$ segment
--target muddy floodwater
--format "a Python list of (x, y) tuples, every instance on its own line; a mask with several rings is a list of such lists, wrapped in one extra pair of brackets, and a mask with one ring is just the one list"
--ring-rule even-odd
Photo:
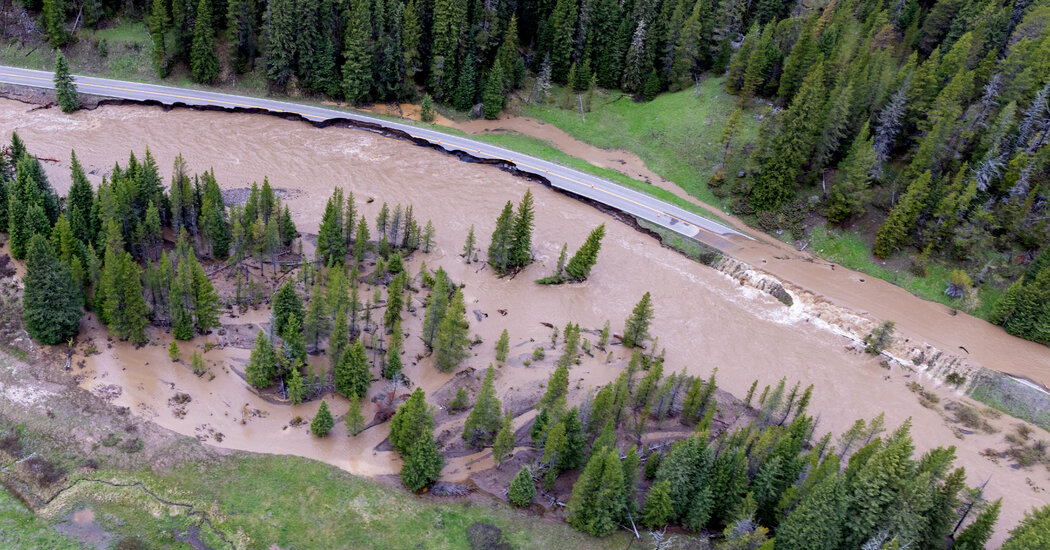
[[(1032, 507), (1047, 504), (1050, 481), (1046, 468), (1014, 469), (1004, 460), (994, 463), (979, 453), (986, 448), (1004, 449), (1003, 435), (1017, 422), (1007, 417), (992, 422), (1004, 431), (994, 434), (960, 432), (940, 407), (926, 408), (906, 385), (914, 380), (937, 393), (943, 403), (964, 398), (924, 374), (880, 366), (880, 361), (857, 351), (851, 341), (828, 327), (830, 322), (847, 315), (818, 300), (797, 299), (790, 309), (768, 294), (660, 246), (653, 238), (596, 209), (492, 167), (468, 164), (440, 152), (361, 131), (337, 128), (323, 129), (267, 116), (136, 107), (107, 107), (70, 114), (0, 99), (0, 139), (17, 130), (33, 153), (60, 161), (44, 163), (53, 184), (63, 195), (69, 186), (69, 152), (73, 148), (95, 184), (133, 150), (140, 159), (148, 144), (166, 181), (175, 155), (181, 153), (195, 172), (213, 169), (222, 188), (244, 188), (266, 176), (274, 187), (282, 189), (300, 233), (316, 233), (325, 203), (336, 185), (354, 191), (360, 210), (372, 221), (382, 203), (412, 203), (417, 220), (433, 220), (437, 235), (436, 251), (413, 256), (409, 269), (444, 267), (454, 280), (463, 282), (471, 331), (485, 341), (461, 367), (482, 370), (494, 359), (494, 345), (504, 327), (511, 335), (511, 360), (498, 371), (497, 388), (507, 405), (540, 393), (558, 354), (525, 366), (534, 346), (550, 343), (551, 330), (542, 324), (576, 322), (585, 330), (598, 330), (609, 319), (615, 333), (643, 293), (651, 291), (656, 313), (652, 331), (666, 351), (666, 370), (706, 376), (718, 367), (718, 386), (742, 397), (756, 377), (761, 387), (781, 379), (816, 385), (810, 410), (818, 419), (817, 433), (843, 431), (858, 418), (871, 418), (883, 412), (891, 429), (911, 417), (917, 452), (953, 444), (973, 486), (990, 478), (990, 497), (1006, 496), (996, 542)], [(95, 355), (74, 357), (81, 385), (163, 426), (220, 447), (308, 456), (363, 475), (378, 476), (398, 472), (399, 458), (380, 448), (389, 431), (383, 423), (350, 438), (340, 421), (350, 404), (339, 396), (326, 397), (338, 422), (329, 438), (312, 438), (306, 425), (290, 426), (293, 417), (312, 418), (319, 400), (295, 407), (268, 402), (249, 389), (241, 377), (250, 350), (229, 343), (253, 336), (269, 314), (250, 311), (242, 316), (223, 316), (224, 332), (181, 344), (184, 356), (210, 341), (218, 347), (203, 354), (211, 374), (198, 377), (166, 357), (170, 336), (155, 332), (152, 344), (139, 349), (110, 341), (88, 316), (83, 337), (97, 348)], [(517, 201), (527, 188), (533, 191), (536, 206), (535, 263), (514, 278), (497, 279), (483, 264), (465, 265), (458, 255), (472, 223), (484, 248), (502, 205), (509, 200)], [(574, 250), (600, 222), (608, 229), (599, 260), (588, 282), (573, 285), (541, 286), (532, 281), (549, 274), (565, 241)], [(405, 375), (426, 391), (431, 404), (454, 375), (438, 373), (429, 357), (418, 361), (422, 294), (412, 296), (416, 311), (406, 316)], [(626, 351), (613, 345), (611, 360), (601, 353), (571, 371), (572, 398), (580, 400), (598, 386), (614, 379), (625, 364)], [(491, 467), (490, 451), (450, 457), (442, 476), (451, 481), (468, 479), (472, 472)], [(465, 415), (451, 416), (437, 409), (438, 437), (458, 438)], [(1048, 354), (1026, 345), (1020, 351), (1027, 368), (1047, 367)], [(190, 395), (189, 403), (170, 402), (177, 392)], [(914, 315), (935, 315), (920, 305), (912, 305)], [(1012, 347), (997, 350), (1001, 362), (1008, 360)], [(532, 417), (526, 412), (515, 419), (519, 427)], [(310, 359), (320, 365), (329, 361), (321, 355)], [(385, 389), (377, 381), (369, 396)]]

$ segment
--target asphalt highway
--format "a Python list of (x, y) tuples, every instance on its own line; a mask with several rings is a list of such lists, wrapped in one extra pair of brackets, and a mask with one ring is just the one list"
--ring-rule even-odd
[[(167, 105), (211, 106), (230, 109), (242, 108), (296, 114), (312, 121), (342, 119), (374, 125), (398, 131), (441, 147), (450, 152), (461, 151), (478, 158), (497, 159), (513, 164), (520, 170), (546, 178), (553, 187), (590, 199), (626, 213), (665, 227), (683, 235), (709, 241), (712, 237), (747, 236), (731, 228), (645, 194), (597, 177), (555, 163), (486, 143), (424, 127), (396, 122), (352, 112), (261, 98), (84, 76), (74, 76), (80, 93), (136, 101), (154, 100)], [(53, 73), (0, 65), (0, 82), (49, 89), (54, 88)]]

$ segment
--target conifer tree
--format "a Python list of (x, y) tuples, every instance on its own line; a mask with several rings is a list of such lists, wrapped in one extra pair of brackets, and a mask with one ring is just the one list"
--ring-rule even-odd
[(345, 418), (345, 423), (347, 430), (350, 435), (355, 436), (362, 432), (365, 428), (365, 420), (360, 409), (360, 400), (356, 399), (352, 399), (350, 402), (350, 407)]
[(499, 114), (503, 108), (505, 100), (505, 94), (503, 86), (504, 78), (502, 67), (500, 63), (496, 62), (490, 72), (485, 88), (483, 96), (483, 114), (486, 119), (494, 120), (498, 118)]
[[(73, 80), (68, 62), (62, 52), (58, 51), (56, 55), (54, 81), (56, 99), (62, 111), (66, 113), (70, 113), (80, 108), (80, 102), (76, 85)], [(48, 0), (60, 4), (62, 0)]]
[(641, 520), (644, 525), (651, 529), (657, 529), (667, 524), (671, 519), (673, 512), (673, 508), (670, 493), (670, 481), (664, 480), (653, 485), (647, 497), (643, 507)]
[(581, 281), (586, 279), (596, 262), (602, 239), (605, 233), (605, 228), (604, 223), (593, 230), (589, 235), (586, 241), (570, 260), (565, 268), (568, 277), (576, 281)]
[(272, 344), (261, 329), (257, 335), (255, 345), (250, 355), (249, 362), (245, 370), (245, 379), (248, 384), (257, 388), (263, 388), (271, 386), (276, 375), (277, 365), (276, 354)]
[(515, 220), (512, 201), (507, 201), (497, 220), (488, 251), (488, 263), (500, 274), (504, 274), (512, 265), (511, 250), (515, 242), (514, 238)]
[(1000, 550), (1023, 550), (1044, 547), (1050, 538), (1050, 506), (1044, 506), (1026, 513), (1024, 518), (1019, 525), (1010, 531), (1010, 536), (1002, 546)]
[(331, 327), (328, 316), (328, 309), (324, 294), (321, 290), (321, 285), (319, 281), (315, 281), (311, 297), (303, 324), (304, 335), (305, 339), (315, 352), (320, 352), (320, 341), (329, 334)]
[(343, 198), (342, 190), (337, 188), (327, 202), (321, 221), (317, 240), (316, 259), (327, 266), (342, 265), (346, 254), (346, 240), (343, 235)]
[(464, 425), (462, 437), (471, 445), (478, 449), (491, 444), (502, 425), (502, 419), (500, 414), (501, 404), (494, 387), (494, 370), (491, 363), (488, 368), (473, 408)]
[(449, 372), (458, 366), (469, 354), (468, 347), (470, 343), (468, 334), (469, 326), (466, 318), (464, 298), (461, 291), (457, 288), (445, 314), (438, 323), (434, 346), (437, 368), (443, 372)]
[(433, 349), (439, 326), (447, 311), (449, 303), (448, 278), (443, 269), (439, 268), (435, 273), (432, 290), (427, 302), (421, 338), (428, 349)]
[(994, 532), (994, 528), (1000, 513), (1002, 501), (998, 499), (980, 513), (974, 521), (956, 537), (952, 546), (952, 550), (983, 550)]
[(305, 394), (305, 389), (303, 380), (298, 364), (292, 364), (285, 378), (286, 390), (289, 401), (294, 405), (301, 404)]
[(623, 473), (618, 451), (614, 449), (605, 449), (593, 453), (578, 481), (573, 487), (573, 494), (566, 508), (566, 518), (574, 528), (594, 536), (605, 536), (616, 529), (622, 508), (625, 491)]
[(359, 104), (366, 100), (370, 92), (372, 77), (372, 49), (371, 38), (372, 30), (370, 2), (359, 0), (352, 3), (349, 9), (349, 18), (343, 51), (346, 61), (343, 67), (343, 93), (346, 100), (354, 104)]
[(464, 259), (465, 263), (470, 264), (475, 253), (476, 248), (475, 243), (474, 225), (472, 224), (470, 228), (464, 245), (463, 252), (461, 255)]
[(400, 406), (391, 420), (389, 440), (394, 449), (402, 454), (406, 454), (422, 439), (433, 437), (434, 421), (425, 400), (425, 394), (421, 388), (417, 388), (405, 403)]
[(794, 196), (797, 178), (802, 172), (803, 165), (809, 157), (814, 147), (813, 138), (817, 134), (825, 93), (823, 64), (818, 62), (805, 78), (801, 88), (787, 111), (783, 114), (781, 130), (774, 138), (768, 160), (764, 164), (750, 196), (750, 203), (757, 210), (774, 210)]
[(839, 166), (840, 174), (832, 188), (829, 200), (828, 220), (832, 222), (841, 222), (852, 216), (864, 213), (861, 205), (866, 202), (868, 191), (876, 161), (868, 124), (866, 121), (855, 139), (848, 155)]
[(522, 507), (529, 506), (535, 496), (535, 486), (529, 466), (523, 466), (512, 482), (509, 488), (509, 498), (511, 503), (517, 506)]
[(505, 328), (501, 334), (501, 335), (496, 344), (496, 360), (501, 363), (505, 363), (506, 361), (509, 350), (509, 336), (508, 332)]
[[(394, 324), (400, 322), (404, 301), (403, 293), (405, 277), (403, 272), (394, 277), (388, 286), (388, 291), (387, 302), (383, 320), (384, 325), (388, 330), (392, 330)], [(393, 258), (399, 258), (398, 254), (393, 256)]]
[(215, 32), (212, 24), (211, 3), (207, 0), (201, 0), (197, 5), (190, 59), (191, 73), (194, 81), (199, 83), (210, 84), (217, 78), (219, 70), (218, 56), (215, 47)]
[(444, 460), (438, 449), (432, 433), (428, 431), (419, 439), (415, 442), (405, 458), (400, 475), (403, 483), (409, 490), (417, 492), (428, 486), (438, 479), (444, 464)]
[(932, 173), (928, 170), (921, 174), (918, 178), (909, 184), (906, 192), (892, 209), (877, 231), (873, 250), (878, 257), (886, 258), (902, 245), (908, 236), (914, 229), (932, 186)]
[(70, 151), (69, 156), (69, 166), (70, 180), (69, 193), (66, 199), (66, 211), (72, 233), (77, 239), (87, 244), (96, 238), (91, 232), (91, 203), (95, 202), (95, 192), (91, 189), (91, 185), (87, 180), (87, 176), (77, 157), (77, 151)]
[(401, 327), (401, 321), (397, 320), (393, 325), (390, 340), (387, 346), (386, 359), (383, 371), (383, 376), (388, 379), (394, 379), (399, 376), (403, 368), (401, 354), (403, 351), (403, 335)]
[(281, 333), (282, 347), (282, 353), (284, 360), (296, 370), (307, 364), (307, 355), (305, 343), (301, 326), (298, 320), (293, 317), (285, 324), (284, 329)]
[(783, 547), (788, 550), (832, 550), (839, 548), (842, 526), (845, 521), (845, 504), (843, 483), (833, 474), (817, 484), (787, 516), (777, 528), (777, 548)]
[(53, 345), (68, 341), (79, 332), (79, 320), (82, 315), (80, 288), (76, 285), (68, 265), (60, 261), (50, 243), (41, 235), (34, 235), (29, 243), (29, 250), (26, 261), (26, 273), (24, 277), (23, 310), (23, 320), (26, 330), (33, 339), (45, 345)]
[(69, 39), (69, 34), (64, 27), (67, 6), (63, 0), (42, 0), (42, 16), (45, 34), (50, 45), (54, 48), (59, 48), (67, 43)]
[(503, 418), (501, 425), (493, 444), (493, 459), (498, 469), (503, 462), (509, 458), (513, 452), (516, 442), (515, 434), (513, 426), (513, 415), (509, 410)]
[(334, 371), (333, 375), (335, 387), (339, 393), (352, 399), (363, 399), (371, 383), (371, 374), (368, 363), (367, 354), (363, 344), (360, 340), (356, 340), (350, 347), (345, 350)]
[(326, 437), (334, 425), (334, 420), (327, 404), (323, 399), (317, 412), (310, 425), (311, 431), (316, 437)]
[(218, 295), (199, 262), (191, 253), (191, 260), (190, 265), (193, 288), (193, 303), (194, 325), (196, 330), (203, 334), (212, 329), (220, 326), (219, 317), (219, 299)]
[(295, 318), (300, 326), (305, 317), (301, 299), (296, 291), (292, 281), (287, 281), (278, 291), (274, 296), (272, 317), (273, 319), (273, 329), (276, 334), (283, 334), (284, 329), (290, 319)]
[(634, 309), (631, 316), (626, 320), (625, 325), (623, 339), (623, 344), (628, 347), (637, 347), (642, 345), (645, 340), (649, 338), (649, 328), (653, 315), (653, 310), (649, 291), (646, 292)]
[(532, 234), (535, 216), (533, 200), (531, 190), (527, 190), (520, 203), (516, 214), (513, 219), (509, 249), (509, 266), (515, 269), (519, 269), (528, 265), (532, 260), (531, 246), (532, 242)]
[(420, 117), (421, 121), (429, 123), (434, 122), (436, 114), (433, 97), (428, 93), (422, 97), (420, 108)]

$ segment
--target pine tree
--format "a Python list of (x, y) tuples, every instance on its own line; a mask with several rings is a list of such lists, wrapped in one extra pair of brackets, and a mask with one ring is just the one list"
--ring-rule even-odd
[(1024, 518), (1019, 525), (1010, 531), (1010, 536), (1002, 546), (1000, 550), (1023, 550), (1046, 547), (1047, 543), (1050, 539), (1050, 506), (1044, 506), (1026, 513)]
[(421, 338), (428, 349), (433, 349), (437, 336), (439, 327), (448, 309), (449, 299), (448, 278), (443, 269), (439, 268), (435, 274), (432, 290), (427, 302), (422, 330)]
[(498, 468), (504, 461), (511, 457), (516, 443), (516, 439), (513, 424), (513, 415), (509, 410), (503, 418), (501, 426), (497, 434), (493, 444), (493, 459)]
[(471, 445), (478, 449), (491, 444), (502, 424), (500, 412), (501, 404), (494, 387), (494, 370), (491, 363), (488, 368), (473, 408), (464, 425), (462, 437)]
[(531, 190), (527, 190), (520, 203), (514, 219), (511, 234), (511, 240), (509, 248), (509, 266), (515, 269), (520, 269), (532, 262), (531, 242), (535, 215), (534, 210), (534, 203)]
[(272, 316), (273, 320), (273, 331), (277, 334), (283, 334), (284, 328), (293, 317), (301, 327), (301, 325), (305, 317), (301, 299), (296, 291), (292, 281), (288, 281), (282, 286), (274, 296)]
[(605, 234), (604, 222), (592, 231), (585, 242), (569, 261), (565, 269), (567, 276), (576, 281), (581, 281), (586, 279), (597, 260), (598, 253), (601, 245), (601, 241)]
[(637, 347), (642, 345), (645, 340), (649, 338), (649, 328), (653, 315), (653, 310), (649, 291), (646, 292), (634, 309), (630, 318), (626, 319), (623, 338), (623, 344), (628, 347)]
[(605, 536), (616, 529), (623, 504), (623, 497), (625, 493), (623, 473), (618, 451), (613, 448), (593, 453), (579, 479), (573, 487), (573, 494), (566, 508), (566, 518), (573, 527), (592, 536)]
[(335, 387), (339, 393), (352, 399), (364, 399), (371, 382), (371, 376), (366, 351), (363, 344), (360, 340), (356, 340), (349, 348), (345, 350), (334, 371), (333, 375)]
[(486, 119), (494, 120), (497, 119), (504, 106), (505, 100), (505, 94), (503, 86), (504, 80), (503, 70), (500, 63), (496, 62), (490, 72), (483, 95), (483, 114)]
[(998, 499), (981, 512), (973, 522), (956, 537), (951, 549), (958, 550), (983, 550), (986, 544), (992, 535), (1001, 510), (1002, 499)]
[(402, 454), (408, 454), (420, 439), (433, 438), (434, 420), (425, 401), (425, 394), (421, 388), (417, 388), (405, 403), (400, 406), (395, 414), (391, 419), (389, 441), (396, 451)]
[(777, 547), (789, 550), (833, 550), (838, 548), (845, 517), (844, 485), (835, 474), (826, 478), (814, 487), (777, 527)]
[(831, 191), (829, 199), (828, 220), (834, 223), (841, 222), (852, 216), (863, 214), (862, 204), (866, 202), (870, 182), (874, 172), (876, 159), (868, 124), (866, 121), (855, 139), (848, 155), (839, 166), (840, 173)]
[(317, 412), (310, 425), (311, 431), (316, 437), (326, 437), (334, 425), (334, 420), (327, 404), (323, 399)]
[(281, 332), (282, 346), (282, 353), (284, 360), (296, 370), (307, 364), (307, 355), (305, 343), (300, 323), (297, 318), (292, 317)]
[(464, 246), (462, 256), (467, 264), (471, 263), (476, 250), (475, 243), (474, 225), (472, 224), (469, 230)]
[(69, 35), (64, 27), (67, 6), (63, 0), (43, 0), (42, 5), (42, 15), (44, 30), (49, 43), (54, 48), (59, 48), (67, 43), (69, 39)]
[(670, 493), (670, 481), (664, 480), (653, 485), (646, 499), (642, 512), (641, 520), (644, 525), (651, 529), (657, 529), (664, 526), (672, 519), (673, 509)]
[(531, 472), (528, 466), (523, 466), (512, 482), (509, 488), (509, 499), (512, 504), (521, 507), (529, 506), (535, 496), (535, 486)]
[(500, 363), (505, 363), (506, 361), (509, 350), (509, 336), (508, 331), (504, 328), (496, 345), (496, 360)]
[(559, 83), (565, 83), (570, 68), (573, 36), (577, 26), (578, 14), (577, 2), (573, 0), (558, 0), (548, 22), (548, 28), (551, 35), (550, 53), (553, 79)]
[(288, 398), (292, 405), (296, 405), (301, 404), (305, 394), (304, 382), (301, 373), (297, 364), (293, 364), (285, 378), (286, 389)]
[(320, 352), (320, 342), (329, 332), (331, 327), (328, 316), (328, 309), (324, 294), (321, 290), (321, 285), (319, 281), (315, 281), (311, 297), (304, 320), (303, 326), (305, 339), (315, 352)]
[(459, 72), (454, 95), (452, 99), (452, 104), (458, 111), (469, 111), (474, 107), (476, 98), (478, 85), (476, 73), (476, 67), (478, 60), (474, 53), (470, 51), (460, 65)]
[[(383, 319), (384, 325), (388, 330), (392, 329), (395, 323), (400, 322), (404, 302), (403, 291), (405, 276), (402, 272), (392, 280), (388, 287), (387, 306), (385, 310)], [(394, 258), (399, 258), (398, 254), (391, 257)]]
[(383, 371), (383, 376), (388, 379), (394, 379), (400, 375), (403, 367), (402, 363), (401, 354), (403, 351), (403, 335), (401, 327), (401, 321), (397, 320), (393, 325), (390, 340), (387, 346), (386, 360)]
[(277, 373), (277, 359), (273, 345), (261, 329), (257, 335), (255, 345), (250, 355), (249, 362), (245, 370), (245, 379), (248, 384), (257, 388), (263, 388), (271, 386)]
[(874, 252), (878, 257), (886, 258), (902, 245), (908, 236), (914, 229), (932, 185), (932, 177), (931, 172), (927, 170), (909, 185), (906, 192), (897, 204), (891, 209), (889, 214), (877, 231), (874, 246)]
[(514, 242), (515, 219), (512, 202), (508, 200), (497, 220), (488, 251), (488, 262), (500, 275), (506, 272), (513, 266), (511, 251)]
[(218, 77), (219, 69), (218, 55), (215, 49), (215, 33), (212, 23), (211, 6), (209, 0), (200, 0), (196, 12), (193, 35), (190, 61), (191, 73), (194, 81), (199, 83), (210, 84)]
[[(58, 51), (56, 55), (54, 81), (56, 98), (61, 110), (65, 113), (70, 113), (75, 111), (80, 108), (80, 102), (76, 85), (73, 80), (68, 62), (62, 52)], [(49, 0), (47, 1), (61, 4), (61, 0)]]
[(349, 11), (349, 20), (345, 37), (345, 43), (343, 51), (346, 61), (343, 67), (343, 91), (346, 101), (355, 104), (359, 104), (365, 101), (369, 96), (371, 88), (373, 70), (372, 63), (373, 58), (372, 51), (373, 46), (371, 40), (372, 30), (370, 2), (362, 0), (353, 1)]
[(342, 265), (347, 251), (346, 246), (346, 240), (343, 236), (342, 193), (340, 189), (336, 189), (328, 201), (324, 212), (322, 216), (317, 240), (316, 259), (326, 266)]
[(438, 479), (444, 464), (444, 460), (438, 449), (432, 433), (426, 431), (420, 439), (415, 442), (405, 458), (400, 475), (403, 483), (409, 490), (416, 492), (420, 491)]
[(45, 345), (53, 345), (68, 341), (78, 333), (80, 319), (82, 314), (80, 289), (74, 280), (68, 265), (60, 261), (50, 243), (41, 235), (34, 235), (29, 243), (29, 250), (26, 261), (26, 273), (24, 277), (23, 310), (23, 320), (26, 330), (33, 339)]
[(458, 366), (469, 354), (468, 348), (470, 341), (468, 336), (469, 326), (466, 318), (464, 298), (461, 291), (457, 289), (448, 307), (447, 311), (438, 324), (434, 345), (437, 368), (443, 372), (449, 372)]
[(420, 108), (420, 119), (424, 122), (431, 123), (435, 120), (436, 114), (433, 97), (428, 93), (422, 97)]
[(768, 160), (764, 164), (748, 201), (757, 210), (774, 210), (790, 199), (795, 193), (796, 181), (814, 146), (813, 139), (819, 128), (825, 95), (823, 64), (818, 62), (806, 77), (800, 90), (788, 109), (783, 115), (781, 129), (773, 140)]
[(193, 288), (193, 309), (195, 329), (202, 334), (207, 333), (210, 329), (219, 327), (219, 299), (218, 295), (203, 269), (201, 265), (191, 253), (191, 260), (190, 265)]
[(365, 428), (365, 420), (360, 409), (360, 400), (356, 399), (352, 399), (350, 402), (350, 407), (345, 418), (345, 423), (348, 433), (355, 436), (362, 432)]

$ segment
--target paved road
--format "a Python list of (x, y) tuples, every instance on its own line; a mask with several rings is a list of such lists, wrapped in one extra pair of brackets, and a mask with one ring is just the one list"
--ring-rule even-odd
[[(597, 177), (551, 162), (489, 144), (427, 128), (377, 118), (357, 113), (252, 97), (83, 76), (75, 76), (78, 88), (82, 93), (131, 100), (154, 100), (166, 104), (206, 105), (227, 108), (253, 108), (300, 115), (311, 121), (343, 119), (379, 125), (440, 146), (449, 151), (462, 151), (480, 158), (500, 159), (515, 164), (520, 170), (543, 176), (555, 187), (596, 201), (688, 236), (710, 241), (712, 237), (747, 236), (731, 228), (650, 196)], [(53, 73), (0, 65), (0, 82), (48, 89), (53, 88)]]

